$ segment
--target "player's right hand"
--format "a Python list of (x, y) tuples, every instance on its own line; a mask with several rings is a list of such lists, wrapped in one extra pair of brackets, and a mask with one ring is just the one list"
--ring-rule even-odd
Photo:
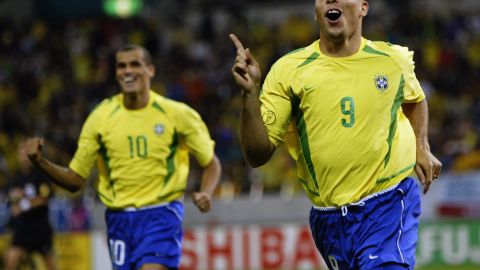
[(24, 146), (24, 150), (26, 154), (32, 163), (35, 163), (39, 161), (42, 156), (42, 148), (44, 144), (44, 140), (43, 138), (33, 137), (35, 138), (30, 138), (25, 141)]
[(430, 151), (428, 147), (427, 150), (417, 146), (417, 152), (416, 156), (417, 162), (416, 161), (415, 171), (421, 183), (424, 187), (423, 192), (425, 194), (427, 193), (432, 182), (440, 176), (441, 171), (442, 167), (442, 164)]
[(251, 53), (249, 49), (245, 49), (239, 39), (233, 34), (228, 35), (232, 41), (237, 49), (237, 53), (234, 64), (231, 70), (233, 76), (236, 82), (242, 89), (246, 93), (257, 94), (260, 90), (261, 77), (261, 73), (259, 65)]

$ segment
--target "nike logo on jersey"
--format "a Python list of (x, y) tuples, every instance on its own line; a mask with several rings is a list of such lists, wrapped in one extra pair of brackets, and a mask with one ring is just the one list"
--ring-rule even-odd
[(378, 258), (378, 256), (375, 256), (371, 254), (369, 256), (370, 261), (371, 260), (373, 260)]

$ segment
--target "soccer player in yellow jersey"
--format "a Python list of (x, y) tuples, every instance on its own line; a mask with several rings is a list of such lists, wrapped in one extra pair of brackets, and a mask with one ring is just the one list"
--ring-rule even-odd
[(68, 167), (64, 167), (54, 164), (41, 154), (43, 142), (41, 138), (32, 138), (27, 141), (29, 159), (50, 176), (53, 182), (71, 191), (79, 190), (84, 184), (96, 162), (99, 170), (98, 196), (107, 207), (106, 218), (112, 265), (115, 270), (152, 270), (179, 269), (182, 236), (183, 200), (189, 168), (189, 153), (193, 154), (203, 171), (200, 191), (193, 194), (193, 201), (202, 213), (211, 209), (211, 198), (220, 176), (221, 168), (219, 161), (214, 152), (214, 144), (204, 123), (196, 111), (186, 105), (163, 97), (150, 90), (152, 77), (156, 74), (149, 52), (140, 45), (126, 45), (116, 52), (116, 77), (121, 89), (121, 93), (103, 101), (91, 112), (83, 126), (78, 143), (78, 148)]
[(241, 137), (242, 147), (247, 160), (253, 166), (260, 166), (267, 162), (276, 148), (284, 141), (296, 162), (299, 180), (313, 204), (310, 214), (310, 225), (317, 247), (330, 269), (414, 269), (420, 207), (420, 195), (415, 180), (409, 176), (415, 171), (426, 193), (433, 179), (439, 176), (441, 164), (430, 152), (427, 135), (428, 119), (427, 101), (414, 72), (413, 54), (407, 48), (383, 42), (370, 41), (362, 37), (362, 20), (368, 14), (369, 4), (367, 0), (315, 0), (315, 18), (320, 28), (320, 39), (308, 46), (294, 51), (282, 57), (272, 66), (261, 88), (260, 68), (249, 49), (245, 49), (235, 34), (230, 36), (238, 52), (232, 70), (233, 77), (242, 90)]

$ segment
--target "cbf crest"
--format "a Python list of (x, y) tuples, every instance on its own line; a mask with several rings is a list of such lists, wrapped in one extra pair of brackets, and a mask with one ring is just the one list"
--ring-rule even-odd
[(156, 124), (154, 127), (155, 134), (159, 135), (163, 134), (164, 130), (165, 129), (163, 124)]
[(382, 74), (376, 75), (374, 79), (375, 85), (377, 89), (378, 90), (383, 93), (384, 92), (388, 89), (389, 85), (389, 80), (387, 76)]

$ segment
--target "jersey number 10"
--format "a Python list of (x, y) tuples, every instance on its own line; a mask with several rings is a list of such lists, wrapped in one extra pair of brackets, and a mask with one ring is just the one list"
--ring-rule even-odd
[(146, 158), (148, 154), (148, 147), (147, 140), (146, 136), (142, 135), (136, 137), (128, 136), (129, 145), (130, 153), (130, 158), (134, 158), (136, 156), (140, 158)]

